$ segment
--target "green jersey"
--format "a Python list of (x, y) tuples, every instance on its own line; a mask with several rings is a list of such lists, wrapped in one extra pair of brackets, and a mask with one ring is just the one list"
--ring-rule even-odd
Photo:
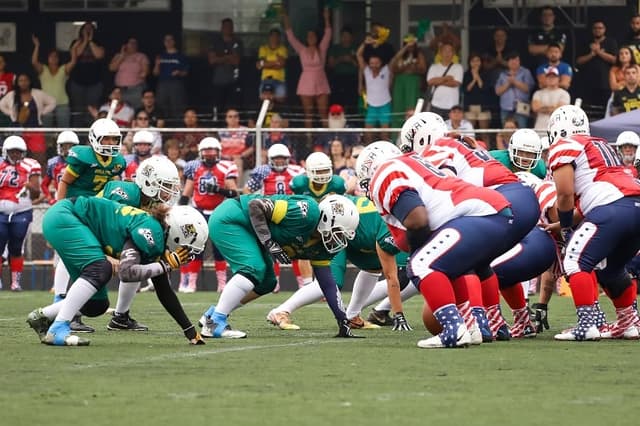
[(306, 195), (318, 200), (328, 194), (336, 194), (343, 195), (346, 191), (346, 181), (341, 177), (334, 174), (328, 183), (322, 185), (319, 189), (315, 189), (312, 182), (309, 179), (307, 175), (301, 174), (303, 175), (298, 175), (293, 178), (290, 183), (290, 188), (294, 194), (302, 195)]
[(126, 239), (131, 239), (139, 251), (144, 262), (149, 262), (155, 260), (164, 252), (165, 242), (164, 231), (161, 225), (157, 220), (141, 209), (121, 204), (114, 201), (96, 197), (81, 197), (77, 198), (73, 205), (72, 211), (75, 216), (88, 227), (102, 245), (105, 253), (114, 258), (119, 258)]
[(141, 192), (139, 188), (135, 183), (126, 181), (114, 180), (108, 182), (104, 187), (96, 196), (104, 198), (126, 205), (139, 208), (141, 203)]
[(302, 195), (274, 195), (270, 196), (252, 195), (244, 195), (239, 198), (243, 211), (249, 216), (248, 202), (256, 198), (266, 198), (275, 203), (269, 227), (272, 239), (280, 245), (292, 259), (310, 259), (315, 266), (327, 266), (332, 256), (326, 250), (320, 238), (313, 237), (320, 219), (320, 211), (317, 203), (313, 198)]
[(377, 257), (376, 250), (376, 243), (378, 243), (385, 252), (395, 255), (400, 251), (396, 246), (389, 230), (373, 203), (367, 197), (361, 196), (346, 195), (356, 206), (360, 216), (359, 223), (353, 240), (350, 240), (346, 249), (348, 259), (355, 255), (365, 255)]
[(107, 182), (120, 175), (124, 170), (126, 166), (126, 161), (120, 153), (113, 157), (108, 157), (105, 162), (101, 156), (97, 155), (90, 146), (73, 146), (66, 159), (67, 163), (66, 171), (68, 171), (77, 179), (68, 187), (67, 194), (67, 198), (82, 196), (92, 196), (101, 191)]
[(513, 172), (527, 171), (542, 179), (546, 177), (547, 170), (544, 161), (540, 160), (533, 169), (529, 170), (525, 170), (515, 166), (510, 159), (508, 150), (491, 150), (489, 154)]

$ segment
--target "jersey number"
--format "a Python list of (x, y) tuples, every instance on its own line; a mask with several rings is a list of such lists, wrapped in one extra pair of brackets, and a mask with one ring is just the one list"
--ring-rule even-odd
[(105, 175), (95, 175), (93, 179), (94, 186), (93, 191), (96, 193), (102, 190), (105, 185), (109, 181), (110, 177)]
[(608, 167), (623, 166), (622, 162), (618, 155), (614, 150), (608, 143), (604, 143), (599, 141), (592, 141), (593, 145), (599, 150), (602, 158), (606, 166)]
[(286, 187), (285, 182), (281, 181), (279, 181), (275, 183), (276, 194), (286, 194)]
[(18, 187), (19, 181), (19, 176), (18, 172), (14, 169), (10, 170), (3, 170), (0, 176), (0, 186)]
[(444, 177), (448, 176), (446, 175), (432, 164), (426, 159), (417, 154), (416, 155), (412, 155), (411, 158), (415, 160), (422, 166), (427, 170), (433, 174), (439, 177)]
[(205, 177), (202, 177), (198, 179), (198, 191), (199, 193), (204, 195), (205, 194), (213, 195), (215, 193), (213, 192), (208, 192), (207, 190), (207, 186), (209, 185), (213, 187), (217, 186), (217, 178), (214, 176), (209, 176)]

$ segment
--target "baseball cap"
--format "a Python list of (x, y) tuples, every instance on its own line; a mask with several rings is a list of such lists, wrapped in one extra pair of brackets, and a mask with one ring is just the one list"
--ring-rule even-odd
[(273, 84), (268, 83), (264, 83), (262, 87), (262, 92), (272, 92), (274, 91), (274, 87)]
[(554, 75), (559, 76), (559, 72), (558, 68), (551, 66), (546, 68), (545, 69), (545, 75)]
[(338, 104), (332, 104), (329, 109), (329, 113), (332, 115), (336, 115), (343, 114), (344, 112), (344, 110), (342, 106)]

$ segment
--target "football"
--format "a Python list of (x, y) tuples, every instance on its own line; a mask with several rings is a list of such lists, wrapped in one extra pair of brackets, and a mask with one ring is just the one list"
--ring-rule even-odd
[(433, 314), (428, 304), (424, 302), (422, 317), (424, 325), (428, 331), (434, 335), (438, 334), (442, 331), (442, 327)]

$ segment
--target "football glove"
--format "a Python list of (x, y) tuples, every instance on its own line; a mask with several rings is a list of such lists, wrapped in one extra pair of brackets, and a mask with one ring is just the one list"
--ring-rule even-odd
[(402, 312), (397, 312), (393, 317), (393, 325), (392, 330), (395, 331), (411, 331), (412, 329)]
[(548, 316), (547, 304), (537, 303), (532, 305), (532, 309), (534, 309), (535, 313), (534, 322), (536, 329), (536, 333), (542, 333), (544, 329), (549, 329)]
[(206, 192), (209, 193), (218, 193), (220, 188), (219, 188), (217, 184), (209, 183), (208, 182), (205, 186)]
[(267, 249), (274, 260), (281, 264), (290, 264), (291, 260), (287, 254), (278, 243), (270, 239), (264, 243), (265, 248)]
[(234, 198), (238, 196), (238, 191), (231, 189), (220, 189), (219, 188), (218, 193), (222, 195), (226, 198)]
[(182, 265), (188, 263), (192, 257), (189, 249), (183, 247), (179, 247), (174, 251), (165, 250), (161, 260), (165, 263), (163, 266), (167, 266), (171, 269), (178, 269)]

